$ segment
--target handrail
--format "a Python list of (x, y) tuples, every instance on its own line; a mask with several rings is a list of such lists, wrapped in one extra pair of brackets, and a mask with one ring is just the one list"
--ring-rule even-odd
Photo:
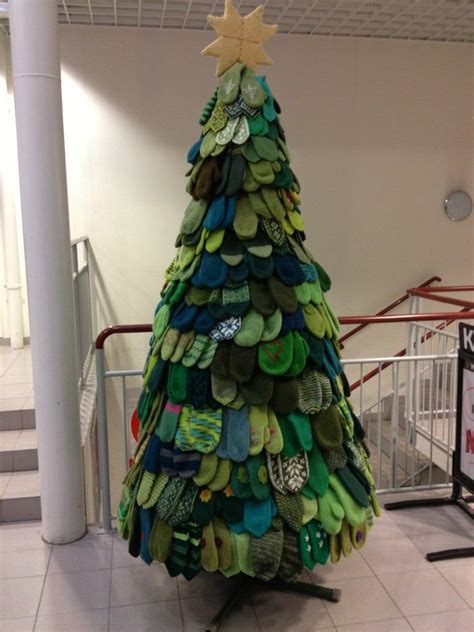
[[(393, 364), (393, 361), (385, 361), (378, 367), (370, 371), (360, 379), (350, 385), (351, 392), (356, 389), (356, 388), (370, 380), (378, 374)], [(436, 329), (441, 331), (454, 322), (454, 319), (449, 319), (437, 326)], [(422, 344), (431, 338), (434, 334), (434, 332), (430, 331), (421, 337), (420, 342)], [(408, 350), (405, 348), (393, 355), (393, 357), (404, 357)], [(465, 308), (459, 312), (464, 313), (469, 310), (469, 308)]]
[[(456, 286), (446, 286), (426, 287), (421, 290), (424, 293), (430, 293), (449, 292), (470, 291), (474, 291), (474, 285), (460, 285)], [(422, 286), (417, 287), (413, 290), (419, 290)], [(412, 290), (408, 290), (409, 292)]]
[[(445, 321), (436, 327), (440, 332), (456, 320), (470, 318), (469, 312), (474, 306), (474, 302), (460, 299), (454, 299), (438, 295), (442, 292), (449, 292), (470, 291), (474, 290), (474, 285), (466, 285), (464, 286), (455, 286), (419, 287), (407, 289), (407, 293), (411, 296), (415, 296), (453, 305), (461, 306), (463, 308), (457, 313), (457, 317), (453, 314), (447, 317)], [(385, 362), (378, 367), (370, 371), (365, 375), (350, 386), (351, 390), (353, 390), (370, 380), (388, 367), (394, 362)], [(420, 341), (422, 344), (428, 340), (433, 336), (433, 332), (429, 332), (423, 336)], [(405, 355), (408, 349), (404, 348), (392, 357), (401, 357)], [(416, 313), (416, 321), (421, 320)]]
[(434, 296), (429, 295), (439, 292), (474, 291), (474, 286), (467, 286), (449, 286), (433, 288), (426, 288), (422, 289), (416, 288), (412, 288), (408, 290), (410, 295), (428, 299), (443, 303), (465, 307), (474, 308), (474, 302), (463, 299), (456, 299), (438, 295)]
[[(470, 312), (468, 306), (457, 312), (448, 312), (413, 314), (402, 314), (386, 316), (355, 316), (341, 317), (338, 319), (341, 324), (379, 324), (401, 322), (435, 321), (440, 320), (444, 321), (435, 328), (441, 331), (456, 320), (469, 319), (474, 319), (474, 311)], [(107, 327), (97, 335), (95, 346), (97, 350), (103, 350), (105, 342), (112, 335), (123, 333), (148, 333), (152, 332), (152, 324), (130, 324), (128, 325), (116, 325)], [(350, 386), (352, 391), (357, 388), (374, 377), (380, 372), (392, 364), (392, 362), (386, 362), (379, 367), (374, 369)], [(397, 353), (392, 357), (403, 357), (407, 352), (406, 347)], [(431, 338), (434, 333), (428, 332), (421, 340), (422, 343)]]
[(474, 311), (470, 312), (466, 312), (463, 314), (460, 312), (441, 312), (410, 314), (401, 314), (385, 316), (351, 316), (338, 318), (339, 323), (342, 325), (363, 323), (372, 324), (379, 324), (401, 322), (433, 321), (453, 319), (451, 320), (460, 320), (464, 318), (470, 319), (474, 319)]
[[(377, 316), (383, 315), (399, 306), (409, 298), (409, 289), (407, 292), (389, 305), (384, 308), (375, 314)], [(364, 323), (359, 325), (342, 336), (339, 340), (339, 342), (341, 349), (344, 348), (344, 341), (351, 337), (369, 325), (371, 323)], [(429, 279), (423, 283), (416, 287), (423, 288), (430, 285), (431, 283), (436, 281), (440, 283), (442, 279), (438, 276), (434, 276)]]
[(89, 237), (85, 235), (84, 235), (82, 236), (81, 236), (72, 240), (71, 241), (71, 247), (83, 242), (89, 241)]
[(100, 332), (96, 339), (96, 349), (103, 349), (106, 339), (112, 335), (120, 333), (146, 333), (152, 331), (152, 324), (130, 324), (128, 325), (116, 325), (110, 326), (106, 328)]
[[(88, 236), (81, 236), (70, 241), (71, 251), (75, 317), (77, 353), (77, 365), (80, 388), (85, 388), (87, 377), (91, 364), (93, 348), (93, 337), (94, 333), (91, 283), (90, 244)], [(79, 244), (82, 244), (84, 255), (80, 265)]]
[[(408, 295), (415, 296), (462, 307), (462, 309), (456, 314), (448, 314), (445, 321), (436, 327), (440, 332), (456, 320), (465, 319), (469, 319), (473, 317), (469, 312), (474, 307), (474, 303), (470, 301), (440, 296), (430, 296), (430, 294), (437, 294), (443, 292), (449, 292), (470, 291), (474, 290), (474, 285), (467, 285), (463, 286), (449, 286), (425, 287), (421, 286), (407, 290)], [(349, 386), (353, 390), (370, 380), (388, 367), (394, 363), (388, 361), (369, 372), (360, 379)], [(429, 332), (421, 338), (421, 344), (428, 340), (433, 336), (433, 332)], [(392, 357), (402, 357), (406, 355), (407, 349), (405, 348), (398, 352)], [(424, 318), (420, 318), (421, 314), (414, 314), (416, 321), (428, 320)], [(405, 322), (411, 322), (408, 318)], [(440, 316), (440, 312), (435, 316)], [(438, 320), (438, 318), (433, 318), (433, 320)], [(341, 324), (343, 319), (340, 319)]]
[[(401, 314), (385, 316), (344, 316), (337, 319), (342, 325), (351, 324), (379, 324), (399, 322), (408, 322), (448, 320), (454, 321), (464, 319), (462, 318), (474, 319), (474, 312), (463, 311), (459, 312), (445, 312), (431, 313), (409, 314)], [(105, 341), (112, 335), (123, 333), (147, 333), (152, 332), (152, 324), (142, 324), (113, 325), (106, 328), (100, 332), (96, 339), (96, 349), (103, 349)]]

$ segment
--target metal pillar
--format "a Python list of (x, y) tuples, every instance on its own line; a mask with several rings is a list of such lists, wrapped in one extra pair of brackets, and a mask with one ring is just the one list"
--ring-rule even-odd
[(43, 539), (56, 544), (71, 542), (81, 537), (86, 532), (76, 355), (71, 256), (62, 114), (59, 49), (56, 0), (11, 0), (9, 4), (13, 79), (17, 128), (18, 153), (30, 316), (42, 509)]

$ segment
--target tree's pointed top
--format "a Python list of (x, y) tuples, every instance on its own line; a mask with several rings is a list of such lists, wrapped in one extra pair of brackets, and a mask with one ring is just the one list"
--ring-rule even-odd
[(264, 50), (262, 44), (276, 33), (278, 26), (263, 23), (264, 6), (260, 5), (246, 16), (242, 17), (234, 6), (232, 0), (225, 0), (224, 17), (208, 16), (208, 20), (219, 37), (202, 51), (202, 55), (211, 55), (218, 58), (217, 75), (219, 76), (234, 64), (238, 62), (243, 63), (255, 72), (257, 64), (271, 64), (272, 62)]

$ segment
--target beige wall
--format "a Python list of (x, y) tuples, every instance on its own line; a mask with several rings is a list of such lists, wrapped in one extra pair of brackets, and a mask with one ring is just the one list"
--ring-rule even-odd
[[(448, 192), (462, 187), (473, 195), (473, 47), (469, 45), (361, 39), (288, 36), (281, 35), (267, 46), (276, 64), (268, 70), (269, 82), (283, 109), (283, 121), (302, 190), (309, 245), (334, 278), (331, 300), (338, 314), (368, 313), (432, 274), (440, 274), (449, 284), (473, 281), (473, 218), (455, 225), (444, 216), (442, 201)], [(199, 52), (210, 38), (210, 33), (76, 27), (62, 30), (66, 138), (72, 230), (90, 236), (108, 295), (107, 319), (116, 322), (149, 322), (160, 289), (164, 269), (173, 256), (173, 242), (188, 198), (185, 192), (186, 151), (199, 132), (197, 121), (201, 108), (215, 87), (214, 59), (199, 57)]]
[[(281, 105), (294, 167), (302, 183), (303, 205), (309, 245), (334, 278), (331, 300), (338, 314), (369, 313), (431, 274), (440, 274), (447, 283), (473, 281), (473, 252), (474, 218), (455, 225), (444, 216), (441, 203), (448, 192), (462, 187), (474, 196), (473, 132), (474, 46), (457, 44), (280, 35), (267, 45), (276, 65), (266, 70), (271, 86)], [(214, 58), (201, 58), (199, 52), (210, 39), (211, 33), (78, 27), (66, 27), (61, 30), (64, 111), (72, 235), (89, 234), (104, 287), (100, 293), (106, 323), (149, 321), (161, 286), (164, 269), (173, 256), (174, 239), (188, 198), (185, 192), (186, 150), (200, 132), (197, 121), (201, 108), (215, 87)]]

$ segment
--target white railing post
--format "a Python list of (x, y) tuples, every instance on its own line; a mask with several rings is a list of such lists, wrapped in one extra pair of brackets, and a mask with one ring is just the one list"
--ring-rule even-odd
[(82, 354), (82, 348), (83, 344), (82, 339), (82, 324), (80, 319), (81, 313), (80, 306), (79, 283), (79, 270), (78, 259), (77, 244), (73, 244), (72, 247), (71, 257), (72, 263), (73, 282), (74, 294), (75, 316), (76, 340), (76, 345), (77, 351), (76, 358), (78, 377), (78, 383), (80, 388), (84, 388), (85, 384), (83, 375)]
[[(413, 396), (414, 380), (412, 363), (410, 361), (407, 366), (406, 375), (406, 390), (405, 413), (405, 421), (407, 429), (408, 440), (411, 442), (415, 442), (416, 438), (413, 432), (412, 417)], [(407, 356), (411, 356), (415, 348), (416, 324), (411, 322), (410, 321), (407, 325), (406, 354)], [(409, 313), (411, 314), (415, 313), (416, 307), (416, 298), (410, 295), (409, 302)]]
[(103, 529), (106, 533), (112, 531), (111, 496), (110, 491), (110, 473), (108, 441), (108, 425), (106, 401), (105, 369), (104, 354), (104, 349), (96, 349), (97, 396), (97, 409), (99, 468), (103, 525)]
[(59, 47), (56, 0), (10, 0), (10, 21), (13, 81), (16, 115), (21, 198), (25, 247), (32, 346), (32, 357), (35, 398), (43, 537), (47, 542), (58, 544), (71, 542), (83, 536), (86, 530), (80, 422), (70, 239), (62, 113)]
[(392, 392), (393, 394), (391, 416), (390, 435), (390, 475), (391, 487), (394, 488), (398, 487), (397, 481), (398, 459), (398, 436), (399, 414), (399, 362), (394, 362), (392, 366)]

